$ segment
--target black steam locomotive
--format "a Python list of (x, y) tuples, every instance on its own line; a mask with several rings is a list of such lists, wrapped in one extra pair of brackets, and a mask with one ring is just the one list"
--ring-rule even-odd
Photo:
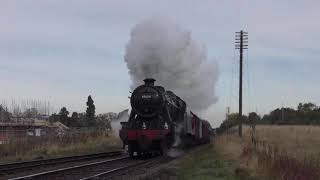
[[(136, 151), (137, 155), (149, 153), (157, 153), (166, 154), (168, 149), (169, 148), (175, 145), (191, 145), (210, 142), (211, 132), (211, 127), (208, 122), (199, 118), (190, 111), (190, 113), (186, 112), (187, 107), (186, 103), (180, 98), (170, 91), (166, 91), (162, 86), (154, 86), (155, 79), (144, 79), (145, 84), (144, 84), (136, 88), (133, 92), (130, 99), (131, 106), (132, 108), (128, 122), (121, 122), (123, 128), (118, 132), (125, 145), (128, 145), (128, 151), (131, 157)], [(179, 139), (181, 143), (177, 143)]]

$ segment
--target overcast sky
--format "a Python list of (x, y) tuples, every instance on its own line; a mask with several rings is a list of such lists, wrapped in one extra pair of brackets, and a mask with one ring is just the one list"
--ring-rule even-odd
[(0, 99), (34, 98), (51, 101), (57, 109), (64, 105), (71, 111), (85, 111), (85, 104), (87, 96), (91, 94), (96, 104), (97, 112), (120, 111), (129, 107), (128, 93), (131, 82), (124, 59), (125, 47), (130, 37), (130, 32), (134, 25), (146, 19), (162, 16), (171, 19), (184, 28), (190, 31), (194, 39), (207, 47), (209, 60), (218, 62), (220, 70), (220, 77), (216, 88), (218, 93), (218, 102), (210, 107), (206, 115), (214, 125), (220, 124), (228, 105), (232, 111), (237, 111), (238, 73), (238, 53), (234, 48), (234, 32), (242, 29), (249, 32), (249, 50), (245, 53), (244, 96), (244, 112), (257, 111), (262, 114), (282, 105), (296, 108), (297, 103), (309, 101), (320, 104), (320, 86), (318, 82), (320, 62), (320, 50), (319, 46), (320, 38), (320, 1), (289, 1), (209, 0), (196, 1), (188, 0), (164, 0), (160, 1), (142, 0), (113, 0), (89, 1), (76, 0), (72, 1), (48, 0), (1, 0), (0, 8)]

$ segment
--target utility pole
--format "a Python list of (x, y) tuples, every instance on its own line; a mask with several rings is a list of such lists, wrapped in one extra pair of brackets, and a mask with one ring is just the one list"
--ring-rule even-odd
[(239, 118), (238, 116), (239, 124), (239, 136), (242, 137), (242, 100), (242, 86), (243, 62), (243, 50), (248, 48), (248, 44), (247, 46), (248, 40), (248, 33), (241, 30), (240, 32), (236, 32), (236, 37), (235, 48), (238, 49), (239, 49), (240, 54), (239, 79)]

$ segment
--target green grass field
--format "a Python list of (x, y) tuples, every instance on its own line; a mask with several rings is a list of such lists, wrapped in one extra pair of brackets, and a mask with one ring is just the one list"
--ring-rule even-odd
[(190, 154), (183, 158), (178, 162), (178, 167), (177, 175), (178, 179), (188, 179), (193, 180), (197, 179), (202, 180), (209, 180), (213, 179), (222, 180), (229, 180), (238, 179), (235, 174), (236, 163), (230, 160), (225, 160), (217, 153), (212, 145), (208, 145), (201, 148), (201, 150), (195, 152)]
[(250, 177), (247, 172), (239, 168), (238, 169), (239, 165), (237, 161), (229, 160), (225, 159), (215, 148), (213, 144), (205, 145), (197, 150), (183, 157), (178, 160), (171, 163), (166, 167), (160, 170), (158, 174), (158, 179), (168, 179), (191, 180), (234, 180), (255, 179)]

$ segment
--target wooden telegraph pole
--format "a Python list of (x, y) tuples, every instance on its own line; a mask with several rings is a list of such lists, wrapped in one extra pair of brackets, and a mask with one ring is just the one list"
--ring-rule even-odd
[(248, 33), (241, 30), (240, 32), (236, 32), (236, 37), (235, 48), (238, 49), (239, 49), (240, 54), (239, 79), (239, 118), (238, 116), (239, 124), (239, 136), (242, 137), (242, 84), (243, 64), (243, 50), (248, 48), (248, 44), (247, 46), (248, 40)]

